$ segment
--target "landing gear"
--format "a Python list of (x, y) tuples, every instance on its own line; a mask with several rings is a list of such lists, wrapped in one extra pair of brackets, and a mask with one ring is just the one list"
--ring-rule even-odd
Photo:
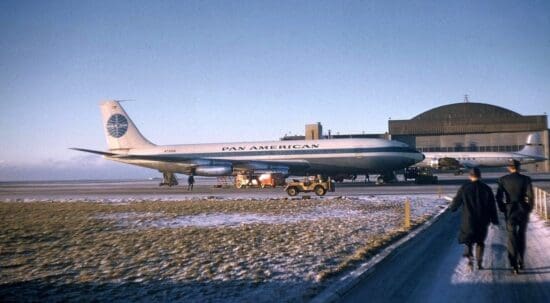
[(389, 183), (397, 181), (397, 178), (394, 172), (387, 172), (379, 175), (376, 180), (376, 184), (379, 185), (386, 183)]
[(163, 174), (163, 180), (160, 184), (159, 182), (159, 186), (166, 186), (164, 185), (171, 187), (177, 185), (178, 185), (178, 183), (177, 178), (176, 178), (174, 173), (170, 172), (162, 172)]
[(344, 176), (340, 175), (336, 175), (338, 176), (334, 176), (333, 179), (335, 182), (339, 183), (343, 183), (344, 181)]

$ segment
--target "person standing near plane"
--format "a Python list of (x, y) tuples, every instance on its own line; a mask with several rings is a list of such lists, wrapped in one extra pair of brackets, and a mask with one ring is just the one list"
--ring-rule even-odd
[(468, 265), (473, 268), (473, 245), (476, 244), (476, 256), (478, 269), (483, 269), (482, 262), (485, 244), (484, 244), (487, 234), (489, 224), (492, 223), (498, 226), (498, 219), (494, 196), (490, 187), (481, 181), (481, 172), (479, 168), (475, 168), (470, 171), (469, 176), (470, 181), (461, 187), (454, 198), (450, 207), (451, 212), (455, 212), (462, 206), (461, 226), (458, 238), (459, 243), (464, 244), (465, 248), (463, 256), (468, 258)]
[(190, 176), (189, 174), (188, 181), (188, 186), (187, 190), (190, 191), (194, 190), (193, 189), (194, 184), (195, 180), (194, 181), (194, 176), (192, 173)]
[(520, 162), (516, 160), (510, 160), (508, 167), (509, 174), (503, 177), (498, 180), (498, 188), (496, 198), (500, 211), (504, 213), (506, 221), (506, 227), (508, 234), (507, 248), (509, 261), (514, 274), (518, 274), (520, 269), (524, 267), (524, 256), (526, 244), (526, 231), (529, 218), (529, 214), (533, 208), (533, 191), (531, 178), (519, 173), (520, 166)]

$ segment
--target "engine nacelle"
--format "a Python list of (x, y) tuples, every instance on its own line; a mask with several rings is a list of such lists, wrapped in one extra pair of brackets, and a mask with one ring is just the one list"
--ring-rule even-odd
[(194, 169), (194, 174), (200, 176), (228, 176), (232, 175), (234, 169), (230, 166), (199, 166)]
[(444, 158), (440, 158), (438, 161), (438, 168), (441, 169), (445, 170), (446, 169), (451, 170), (455, 170), (460, 168), (461, 166), (459, 161), (454, 158), (446, 157)]

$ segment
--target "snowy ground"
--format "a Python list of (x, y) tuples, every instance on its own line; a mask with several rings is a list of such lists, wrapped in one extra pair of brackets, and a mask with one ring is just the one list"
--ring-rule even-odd
[[(124, 199), (64, 203), (60, 202), (0, 202), (0, 297), (14, 300), (27, 299), (73, 300), (162, 301), (222, 302), (303, 301), (310, 298), (331, 280), (322, 280), (319, 274), (337, 271), (342, 262), (359, 249), (376, 245), (382, 238), (402, 228), (404, 196), (363, 196), (302, 200), (256, 199), (206, 199), (186, 201), (139, 201)], [(421, 222), (438, 212), (447, 202), (435, 195), (408, 196), (411, 202), (413, 222)]]

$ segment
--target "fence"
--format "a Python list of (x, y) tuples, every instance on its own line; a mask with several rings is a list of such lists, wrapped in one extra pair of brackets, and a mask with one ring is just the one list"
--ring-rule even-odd
[(550, 193), (547, 191), (537, 187), (534, 188), (535, 204), (535, 210), (543, 219), (548, 220), (550, 219), (549, 207), (548, 198), (550, 197)]

